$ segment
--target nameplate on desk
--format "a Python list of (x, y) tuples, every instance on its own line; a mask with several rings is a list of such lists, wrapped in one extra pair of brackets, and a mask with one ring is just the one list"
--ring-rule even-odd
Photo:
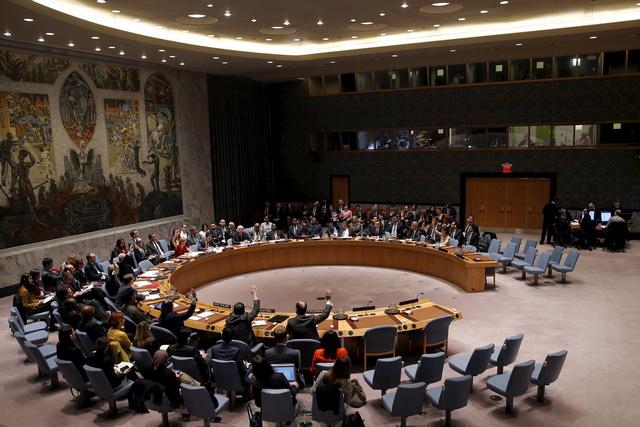
[(364, 311), (375, 310), (375, 306), (364, 306), (362, 307), (355, 307), (351, 310), (355, 312), (358, 311)]
[(320, 314), (324, 312), (324, 310), (321, 310), (316, 309), (312, 310), (307, 310), (307, 313), (312, 314)]
[(225, 251), (230, 251), (236, 249), (233, 247), (227, 247), (229, 246), (225, 247), (221, 250), (224, 252)]
[(229, 304), (221, 303), (217, 302), (213, 302), (212, 305), (216, 307), (219, 307), (229, 309), (231, 308), (231, 305)]
[(402, 301), (397, 304), (401, 306), (404, 305), (413, 304), (418, 302), (418, 299), (412, 299), (410, 300)]
[(263, 313), (275, 313), (275, 309), (273, 308), (261, 308), (259, 311)]

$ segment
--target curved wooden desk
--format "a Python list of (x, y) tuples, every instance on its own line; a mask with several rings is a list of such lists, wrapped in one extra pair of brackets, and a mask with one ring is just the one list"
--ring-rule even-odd
[[(486, 268), (494, 268), (498, 265), (489, 258), (478, 254), (468, 255), (463, 259), (454, 254), (455, 247), (445, 252), (420, 244), (363, 240), (311, 240), (247, 246), (212, 254), (202, 255), (195, 258), (183, 257), (156, 267), (164, 272), (157, 279), (153, 279), (156, 294), (149, 295), (142, 305), (144, 309), (155, 316), (159, 316), (158, 303), (167, 298), (173, 286), (180, 294), (208, 283), (241, 274), (285, 267), (321, 265), (348, 265), (382, 267), (406, 270), (441, 278), (456, 284), (468, 292), (479, 292), (484, 290)], [(362, 336), (369, 327), (395, 324), (400, 332), (423, 328), (431, 319), (444, 315), (451, 315), (458, 320), (462, 316), (457, 310), (434, 303), (429, 300), (422, 300), (416, 303), (398, 307), (400, 314), (385, 314), (385, 307), (367, 312), (346, 312), (347, 320), (334, 320), (330, 317), (318, 326), (320, 333), (333, 328), (343, 338)], [(217, 306), (198, 302), (198, 310), (208, 315), (189, 319), (184, 325), (194, 329), (221, 332), (227, 318), (231, 312), (230, 304)], [(255, 319), (267, 321), (267, 325), (253, 326), (257, 337), (270, 337), (273, 329), (279, 325), (286, 326), (286, 320), (277, 324), (268, 321), (275, 314), (293, 317), (294, 313), (274, 312), (263, 312)], [(175, 304), (178, 311), (186, 310), (188, 302), (181, 294)]]

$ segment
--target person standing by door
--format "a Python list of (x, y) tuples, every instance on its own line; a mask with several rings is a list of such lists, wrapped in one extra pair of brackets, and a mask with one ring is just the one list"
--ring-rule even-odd
[(557, 203), (557, 198), (553, 197), (550, 202), (545, 205), (542, 211), (543, 217), (542, 232), (540, 241), (540, 245), (545, 243), (545, 236), (546, 238), (546, 243), (551, 245), (551, 239), (554, 232), (554, 228), (556, 220), (559, 210)]

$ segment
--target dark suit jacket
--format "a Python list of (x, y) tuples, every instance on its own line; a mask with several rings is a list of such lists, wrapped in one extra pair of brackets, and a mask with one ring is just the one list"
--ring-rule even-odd
[(421, 230), (419, 229), (414, 230), (408, 229), (406, 234), (406, 238), (412, 240), (412, 241), (416, 241), (420, 240), (420, 237), (422, 234)]
[(143, 248), (135, 247), (133, 253), (136, 262), (139, 263), (144, 260), (148, 259), (148, 258), (150, 254), (145, 250), (147, 249)]
[(248, 382), (247, 376), (249, 371), (243, 362), (242, 354), (238, 348), (230, 344), (225, 343), (224, 341), (220, 341), (209, 349), (207, 352), (207, 357), (210, 364), (212, 359), (227, 361), (236, 361), (241, 378), (245, 384)]
[(240, 234), (237, 230), (232, 233), (232, 243), (235, 244), (239, 244), (246, 240), (249, 240), (249, 236), (247, 232), (243, 230)]
[(300, 361), (300, 351), (296, 349), (289, 348), (284, 344), (276, 344), (274, 347), (270, 348), (265, 351), (265, 357), (269, 363), (275, 364), (288, 363), (293, 363), (297, 369), (299, 369)]
[(332, 305), (326, 303), (323, 313), (319, 315), (298, 315), (288, 320), (287, 327), (289, 334), (292, 339), (312, 339), (319, 340), (319, 337), (316, 326), (323, 321), (328, 318), (332, 308)]
[(46, 291), (55, 292), (57, 288), (57, 284), (59, 277), (59, 273), (54, 272), (49, 270), (43, 270), (41, 274), (41, 278)]
[(167, 353), (172, 356), (185, 357), (193, 357), (200, 372), (200, 374), (205, 383), (209, 381), (210, 375), (210, 370), (208, 364), (204, 360), (200, 352), (194, 346), (186, 344), (181, 344), (177, 343), (172, 345), (167, 349)]
[[(403, 224), (400, 220), (397, 224), (397, 238), (402, 238), (404, 235), (404, 226)], [(386, 227), (385, 231), (390, 233), (391, 234), (393, 227), (393, 223), (389, 222)]]
[(449, 232), (451, 233), (449, 234), (452, 239), (457, 239), (460, 243), (462, 239), (462, 230), (458, 228)]
[(102, 278), (102, 273), (107, 273), (102, 271), (102, 267), (97, 263), (87, 263), (85, 266), (84, 271), (87, 278), (89, 282), (98, 281)]
[(260, 299), (254, 299), (254, 304), (251, 312), (238, 315), (233, 314), (227, 319), (226, 324), (234, 329), (234, 339), (242, 341), (246, 343), (251, 347), (255, 345), (255, 339), (252, 328), (251, 323), (255, 318), (259, 312), (260, 308)]
[(168, 313), (166, 317), (162, 319), (158, 322), (158, 326), (162, 327), (171, 331), (175, 336), (179, 335), (179, 331), (184, 325), (184, 321), (193, 315), (196, 307), (195, 300), (186, 312), (180, 314), (175, 312)]
[(146, 244), (145, 248), (149, 257), (151, 255), (156, 255), (156, 257), (159, 257), (163, 255), (162, 249), (158, 241), (158, 245), (160, 248), (160, 252), (159, 252), (151, 241)]

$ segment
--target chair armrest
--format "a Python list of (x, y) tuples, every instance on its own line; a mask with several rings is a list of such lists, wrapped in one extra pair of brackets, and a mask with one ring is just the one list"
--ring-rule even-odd
[(251, 352), (252, 356), (258, 355), (263, 355), (264, 353), (264, 343), (259, 343), (252, 348), (251, 347)]

